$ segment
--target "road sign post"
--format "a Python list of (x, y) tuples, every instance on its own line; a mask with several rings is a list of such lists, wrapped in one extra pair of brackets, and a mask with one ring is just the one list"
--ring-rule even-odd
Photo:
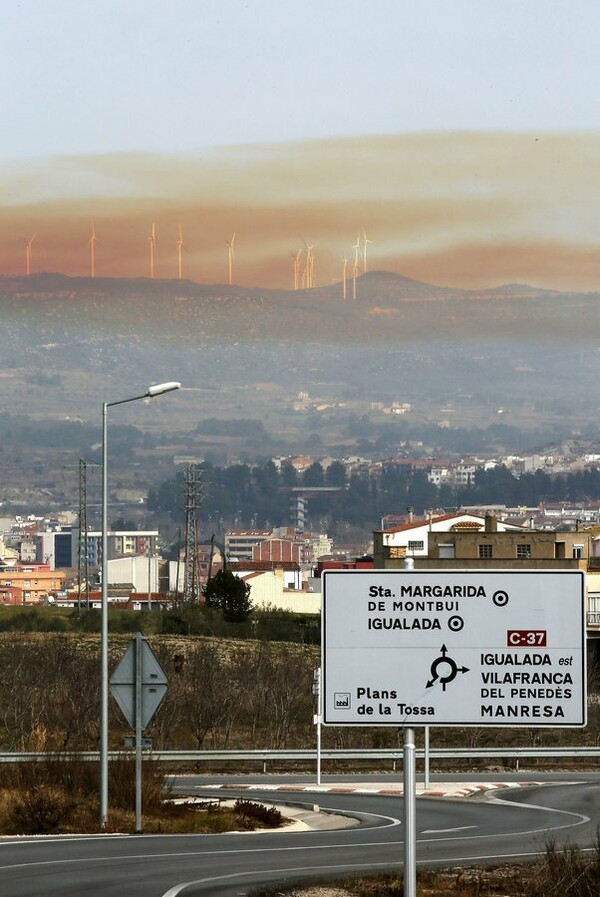
[(159, 663), (145, 637), (139, 631), (133, 638), (125, 654), (110, 679), (111, 692), (135, 734), (135, 831), (140, 834), (142, 830), (142, 733), (159, 706), (167, 689), (167, 679)]
[[(428, 570), (350, 570), (323, 573), (322, 634), (322, 696), (324, 725), (404, 726), (404, 786), (406, 819), (414, 818), (415, 772), (413, 726), (582, 726), (586, 724), (585, 613), (584, 575), (581, 571), (515, 570), (432, 571)], [(416, 843), (405, 843), (405, 895), (415, 897)]]
[(316, 667), (313, 672), (313, 694), (316, 699), (316, 712), (314, 716), (314, 724), (316, 725), (317, 739), (317, 785), (321, 786), (321, 736), (322, 714), (321, 691), (321, 667)]

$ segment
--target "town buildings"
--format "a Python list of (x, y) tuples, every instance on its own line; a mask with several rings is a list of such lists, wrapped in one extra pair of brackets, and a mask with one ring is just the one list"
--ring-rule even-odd
[[(404, 569), (406, 558), (411, 557), (415, 570), (455, 571), (468, 570), (583, 570), (586, 574), (586, 625), (589, 639), (597, 639), (600, 647), (600, 526), (588, 526), (581, 524), (572, 529), (538, 530), (531, 527), (503, 525), (489, 512), (484, 518), (477, 518), (473, 515), (449, 515), (446, 519), (438, 518), (438, 526), (434, 527), (434, 521), (417, 521), (391, 531), (382, 530), (374, 533), (374, 561), (377, 569)], [(426, 529), (427, 548), (412, 553), (407, 547), (423, 537), (423, 525)]]
[(55, 595), (64, 589), (66, 576), (63, 571), (51, 570), (48, 565), (34, 565), (30, 566), (17, 564), (11, 565), (0, 562), (0, 604), (21, 605), (35, 605), (43, 601), (49, 596)]
[[(426, 518), (415, 518), (411, 511), (408, 516), (408, 521), (398, 526), (375, 531), (373, 535), (373, 554), (375, 566), (380, 568), (386, 566), (388, 561), (399, 561), (398, 566), (402, 566), (403, 559), (407, 557), (425, 558), (430, 556), (430, 544), (435, 534), (453, 532), (479, 532), (485, 525), (488, 518), (483, 516), (464, 512), (436, 515), (432, 513)], [(502, 522), (494, 518), (494, 523), (497, 532), (520, 531), (522, 526)]]

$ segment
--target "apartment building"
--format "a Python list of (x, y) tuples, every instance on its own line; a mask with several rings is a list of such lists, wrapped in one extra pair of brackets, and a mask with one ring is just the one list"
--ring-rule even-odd
[[(154, 555), (158, 552), (159, 534), (158, 530), (134, 531), (109, 531), (107, 537), (108, 559), (131, 556), (147, 555), (150, 548), (150, 554)], [(87, 550), (87, 561), (90, 566), (99, 566), (101, 562), (102, 533), (98, 531), (88, 531), (86, 538)], [(71, 539), (71, 562), (67, 566), (78, 567), (79, 533), (78, 528), (73, 528)]]
[(294, 527), (279, 527), (272, 530), (230, 530), (224, 534), (225, 552), (229, 560), (249, 560), (292, 561), (303, 564), (310, 564), (316, 562), (317, 558), (331, 552), (332, 540), (326, 534), (298, 533)]
[(272, 530), (230, 530), (225, 533), (224, 539), (225, 551), (227, 557), (231, 560), (251, 560), (253, 557), (253, 549), (258, 546), (262, 542), (270, 539), (273, 535)]
[(420, 566), (434, 566), (443, 560), (445, 566), (452, 566), (451, 561), (456, 561), (464, 567), (467, 560), (470, 568), (489, 566), (491, 561), (496, 568), (513, 567), (516, 562), (528, 562), (526, 566), (548, 569), (555, 567), (581, 566), (579, 562), (586, 562), (593, 552), (591, 538), (584, 532), (541, 531), (528, 529), (518, 532), (510, 531), (500, 532), (484, 528), (480, 530), (455, 529), (445, 533), (439, 532), (430, 534), (428, 556)]
[(15, 566), (9, 567), (0, 567), (0, 602), (4, 598), (4, 603), (36, 604), (47, 599), (49, 595), (63, 590), (65, 585), (65, 574), (60, 571), (51, 570), (48, 565), (30, 566)]
[(410, 555), (400, 546), (385, 543), (385, 532), (374, 533), (375, 546), (375, 568), (392, 569), (403, 569), (405, 557), (412, 556), (415, 570), (441, 570), (454, 571), (483, 569), (506, 570), (538, 569), (548, 571), (570, 569), (586, 572), (587, 615), (586, 619), (588, 638), (600, 640), (600, 527), (580, 527), (568, 531), (538, 530), (522, 527), (502, 527), (493, 515), (488, 514), (483, 525), (465, 521), (456, 522), (445, 528), (427, 530), (427, 549)]
[(491, 521), (487, 524), (492, 526), (492, 519), (495, 532), (522, 531), (524, 527), (499, 521), (490, 515), (484, 516), (468, 513), (456, 513), (413, 519), (400, 526), (374, 532), (373, 554), (375, 567), (402, 567), (404, 557), (423, 558), (430, 556), (430, 545), (433, 537), (440, 534), (463, 532), (477, 533), (486, 528), (486, 521)]

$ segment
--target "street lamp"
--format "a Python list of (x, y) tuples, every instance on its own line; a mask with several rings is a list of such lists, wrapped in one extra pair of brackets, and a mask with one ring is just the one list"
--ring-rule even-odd
[(108, 408), (119, 405), (157, 396), (181, 388), (181, 383), (173, 381), (150, 386), (144, 394), (116, 401), (103, 403), (102, 408), (102, 505), (101, 550), (101, 647), (100, 696), (100, 829), (105, 830), (107, 822), (108, 806), (108, 693), (109, 689), (108, 670), (108, 604), (107, 571), (107, 536), (108, 532), (107, 509), (108, 482), (107, 473), (107, 424)]

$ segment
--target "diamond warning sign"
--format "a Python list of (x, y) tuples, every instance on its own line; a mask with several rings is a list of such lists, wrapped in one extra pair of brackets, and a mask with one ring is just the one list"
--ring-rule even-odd
[(585, 609), (584, 574), (579, 571), (327, 571), (323, 575), (322, 644), (324, 723), (332, 725), (372, 725), (583, 726), (586, 720), (585, 667)]

